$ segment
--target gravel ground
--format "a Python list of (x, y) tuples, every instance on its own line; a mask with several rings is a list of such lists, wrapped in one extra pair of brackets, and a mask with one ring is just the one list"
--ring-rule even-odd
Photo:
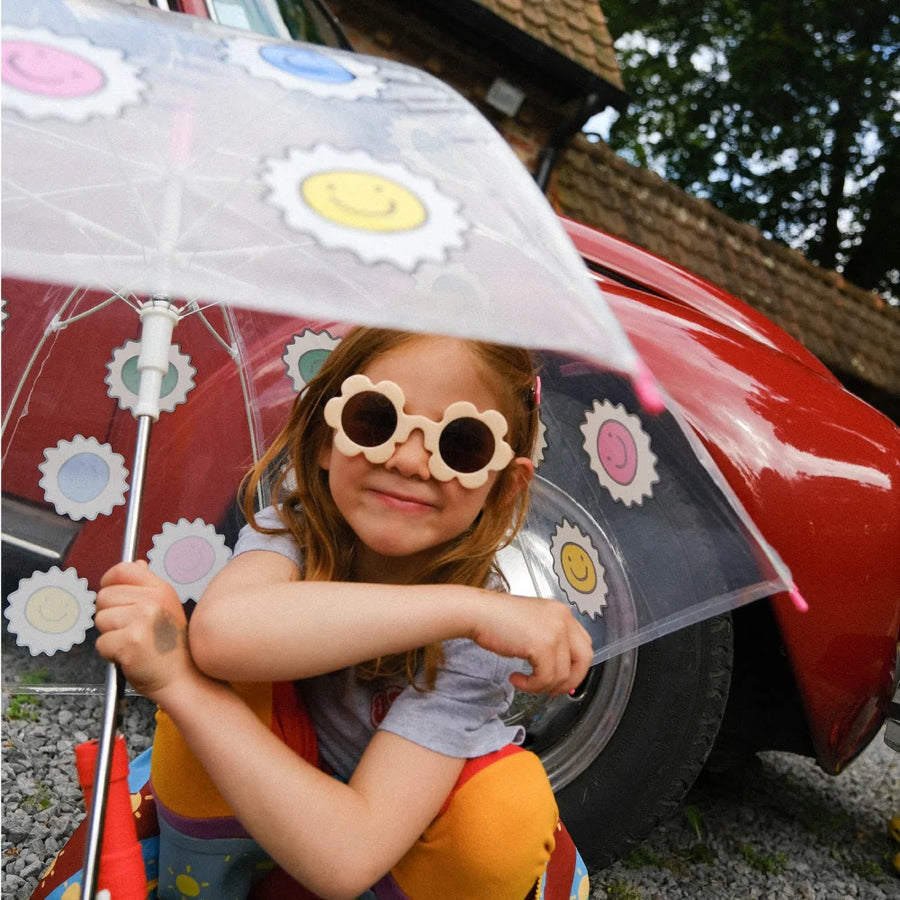
[[(593, 875), (591, 899), (612, 898), (619, 900), (742, 900), (746, 898), (824, 900), (900, 898), (900, 878), (892, 870), (892, 857), (900, 848), (887, 834), (887, 822), (900, 813), (900, 755), (886, 746), (880, 735), (854, 764), (838, 778), (827, 777), (808, 760), (782, 753), (762, 753), (754, 770), (727, 777), (702, 777), (678, 812), (625, 859)], [(81, 794), (74, 777), (73, 748), (78, 742), (97, 736), (101, 702), (100, 697), (16, 697), (7, 680), (3, 693), (2, 797), (3, 801), (2, 898), (26, 900), (47, 864), (83, 814)], [(153, 710), (151, 704), (136, 696), (128, 701), (124, 729), (132, 756), (150, 745)]]
[(826, 776), (812, 760), (785, 753), (761, 753), (753, 769), (714, 778), (704, 773), (676, 813), (625, 859), (592, 876), (592, 899), (613, 898), (620, 900), (743, 900), (762, 897), (766, 900), (883, 900), (900, 898), (900, 875), (892, 865), (900, 846), (888, 834), (889, 819), (900, 815), (900, 755), (883, 742), (883, 731), (839, 777)]

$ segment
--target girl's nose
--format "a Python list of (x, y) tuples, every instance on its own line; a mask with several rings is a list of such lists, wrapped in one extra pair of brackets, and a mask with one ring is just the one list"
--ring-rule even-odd
[(393, 454), (385, 461), (385, 466), (407, 477), (417, 477), (424, 480), (429, 478), (431, 474), (429, 467), (430, 452), (425, 448), (423, 432), (419, 429), (414, 429), (405, 441), (400, 442), (395, 446)]

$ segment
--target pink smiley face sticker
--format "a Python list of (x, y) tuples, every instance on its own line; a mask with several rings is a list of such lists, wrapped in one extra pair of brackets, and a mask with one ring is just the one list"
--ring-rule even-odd
[(660, 480), (656, 470), (657, 458), (650, 446), (650, 436), (643, 428), (639, 417), (628, 413), (622, 404), (615, 404), (607, 400), (595, 400), (591, 409), (587, 411), (581, 431), (584, 436), (584, 449), (588, 456), (591, 470), (595, 473), (600, 483), (616, 501), (630, 507), (634, 504), (642, 505), (644, 499), (653, 495), (652, 485)]
[(183, 584), (189, 584), (199, 580), (210, 574), (216, 563), (215, 549), (203, 537), (189, 536), (178, 540), (169, 547), (164, 557), (164, 564), (167, 574), (176, 581)]
[(94, 63), (68, 50), (28, 40), (9, 40), (2, 43), (2, 79), (5, 84), (27, 93), (56, 98), (82, 98), (97, 93), (105, 86), (106, 80), (104, 74)]
[(597, 452), (599, 460), (605, 471), (616, 483), (626, 485), (634, 480), (638, 466), (638, 453), (634, 438), (625, 424), (613, 418), (602, 423), (597, 433)]

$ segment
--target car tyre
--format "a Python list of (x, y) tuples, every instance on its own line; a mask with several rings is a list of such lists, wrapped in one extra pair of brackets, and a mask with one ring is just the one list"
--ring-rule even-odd
[(537, 711), (532, 700), (518, 716), (528, 730), (527, 745), (541, 756), (556, 793), (562, 819), (590, 868), (598, 869), (623, 855), (677, 808), (698, 775), (712, 747), (723, 717), (729, 689), (733, 648), (731, 617), (726, 614), (679, 630), (595, 666), (574, 697), (556, 698)]

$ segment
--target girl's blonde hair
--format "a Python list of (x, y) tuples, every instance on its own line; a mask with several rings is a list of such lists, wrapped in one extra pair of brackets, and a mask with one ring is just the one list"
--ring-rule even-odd
[[(287, 422), (260, 461), (248, 472), (241, 489), (241, 501), (247, 521), (260, 532), (290, 533), (302, 552), (304, 580), (352, 581), (353, 562), (358, 540), (339, 512), (330, 494), (327, 471), (320, 466), (321, 454), (333, 436), (324, 419), (324, 405), (341, 391), (343, 381), (392, 349), (428, 336), (385, 329), (355, 328), (340, 343), (295, 401)], [(502, 576), (495, 561), (496, 553), (511, 540), (523, 523), (528, 501), (528, 486), (514, 483), (513, 466), (501, 471), (481, 512), (471, 527), (442, 549), (419, 573), (415, 583), (452, 583), (483, 587)], [(538, 426), (533, 363), (527, 350), (475, 340), (466, 342), (496, 386), (500, 409), (510, 426), (506, 438), (517, 457), (532, 457)], [(357, 668), (362, 678), (405, 672), (411, 684), (420, 672), (428, 689), (433, 688), (438, 668), (443, 660), (440, 645), (431, 646), (364, 664)], [(256, 522), (254, 501), (260, 487), (268, 487), (278, 504), (283, 527), (274, 531), (260, 527)]]

